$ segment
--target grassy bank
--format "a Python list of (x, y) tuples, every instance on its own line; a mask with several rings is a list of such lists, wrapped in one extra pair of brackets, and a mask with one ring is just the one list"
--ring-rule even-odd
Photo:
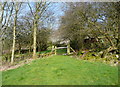
[(3, 79), (2, 84), (5, 85), (113, 85), (117, 84), (118, 80), (118, 69), (117, 67), (113, 67), (102, 63), (92, 62), (90, 62), (82, 60), (78, 60), (74, 58), (72, 58), (68, 56), (61, 56), (55, 55), (57, 56), (52, 56), (48, 58), (40, 59), (38, 59), (30, 63), (20, 67), (16, 69), (5, 71), (3, 73)]

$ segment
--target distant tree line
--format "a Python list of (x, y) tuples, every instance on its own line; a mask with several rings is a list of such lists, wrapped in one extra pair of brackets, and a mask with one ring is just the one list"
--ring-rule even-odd
[(28, 3), (18, 2), (0, 2), (0, 13), (1, 11), (0, 18), (0, 25), (1, 23), (0, 30), (0, 37), (1, 51), (1, 55), (7, 54), (5, 53), (11, 54), (11, 63), (13, 63), (14, 59), (15, 52), (18, 50), (20, 54), (22, 51), (22, 49), (29, 49), (29, 52), (32, 52), (33, 50), (33, 58), (36, 58), (36, 51), (39, 51), (46, 50), (48, 46), (49, 41), (49, 37), (51, 30), (50, 26), (48, 26), (49, 24), (53, 22), (51, 21), (53, 18), (52, 16), (53, 12), (49, 9), (52, 4), (49, 2), (35, 2), (31, 3), (27, 2)]
[(118, 35), (119, 35), (118, 30), (119, 30), (119, 26), (120, 20), (119, 22), (120, 10), (120, 3), (118, 2), (111, 2), (107, 3), (103, 2), (98, 2), (84, 3), (80, 3), (74, 2), (76, 3), (66, 3), (65, 14), (65, 15), (61, 17), (61, 24), (59, 30), (61, 37), (59, 38), (66, 40), (66, 39), (70, 40), (70, 43), (72, 47), (76, 50), (87, 49), (95, 49), (96, 51), (99, 50), (99, 51), (101, 50), (105, 51), (103, 53), (103, 58), (109, 51), (114, 50), (118, 51), (119, 44), (119, 40)]
[(0, 2), (0, 52), (0, 56), (7, 54), (7, 53), (11, 55), (11, 63), (15, 62), (14, 61), (14, 57), (17, 50), (20, 53), (25, 53), (21, 51), (23, 50), (21, 49), (26, 49), (30, 52), (33, 52), (33, 58), (37, 58), (36, 53), (37, 52), (47, 50), (47, 48), (53, 45), (58, 45), (61, 40), (68, 40), (70, 41), (70, 45), (73, 49), (77, 51), (84, 50), (88, 50), (103, 51), (103, 54), (100, 56), (103, 57), (110, 51), (114, 50), (118, 52), (120, 46), (119, 41), (119, 35), (120, 29), (119, 25), (120, 21), (120, 3), (118, 2), (73, 2), (65, 3), (63, 4), (64, 8), (60, 7), (63, 9), (64, 15), (57, 19), (60, 19), (60, 25), (58, 30), (54, 30), (52, 25), (56, 26), (55, 17), (54, 12), (50, 9), (53, 4), (55, 4), (56, 3), (44, 2), (25, 2), (27, 3), (19, 2)]

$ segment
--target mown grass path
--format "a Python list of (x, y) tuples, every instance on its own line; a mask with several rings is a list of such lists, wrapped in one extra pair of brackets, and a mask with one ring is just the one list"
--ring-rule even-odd
[(80, 60), (75, 59), (68, 56), (52, 56), (48, 58), (34, 60), (34, 61), (30, 63), (20, 67), (16, 69), (5, 71), (3, 73), (3, 79), (2, 84), (5, 85), (113, 85), (117, 84), (118, 80), (118, 69), (117, 67), (113, 67), (102, 63), (95, 62), (91, 62)]

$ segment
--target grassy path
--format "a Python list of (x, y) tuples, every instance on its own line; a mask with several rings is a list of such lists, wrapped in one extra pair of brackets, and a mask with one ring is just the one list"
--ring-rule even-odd
[(3, 73), (3, 85), (113, 85), (117, 84), (118, 78), (118, 68), (116, 67), (114, 67), (100, 63), (94, 62), (94, 63), (81, 60), (79, 60), (72, 58), (68, 56), (51, 56), (50, 58), (42, 59), (38, 59), (30, 63), (16, 69), (5, 71)]

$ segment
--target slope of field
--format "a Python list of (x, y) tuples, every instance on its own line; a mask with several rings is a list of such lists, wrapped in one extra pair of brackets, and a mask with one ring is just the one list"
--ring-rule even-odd
[(3, 85), (113, 85), (118, 84), (118, 68), (103, 64), (103, 63), (94, 62), (90, 62), (81, 60), (78, 60), (74, 58), (72, 58), (68, 56), (61, 56), (55, 55), (57, 56), (52, 56), (47, 58), (39, 59), (37, 59), (30, 63), (20, 67), (16, 69), (5, 71), (1, 74), (3, 75), (2, 82)]

